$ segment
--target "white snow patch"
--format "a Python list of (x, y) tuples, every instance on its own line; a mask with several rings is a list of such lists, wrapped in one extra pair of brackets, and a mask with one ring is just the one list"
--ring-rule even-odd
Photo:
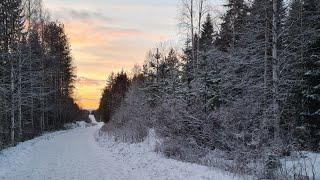
[(228, 180), (241, 179), (238, 177), (236, 177), (224, 171), (203, 166), (196, 164), (182, 162), (175, 160), (166, 158), (162, 155), (155, 152), (155, 147), (159, 141), (156, 137), (154, 130), (150, 130), (148, 136), (144, 142), (135, 144), (116, 142), (114, 137), (107, 136), (105, 133), (100, 132), (96, 134), (96, 138), (100, 145), (106, 149), (106, 151), (112, 152), (116, 156), (117, 160), (126, 164), (130, 167), (133, 174), (142, 173), (145, 180)]

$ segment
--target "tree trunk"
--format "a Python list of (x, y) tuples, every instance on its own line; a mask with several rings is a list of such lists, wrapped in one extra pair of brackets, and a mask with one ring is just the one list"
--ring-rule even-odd
[[(265, 109), (263, 113), (264, 113), (263, 117), (263, 121), (261, 127), (265, 132), (269, 139), (270, 134), (268, 130), (269, 128), (269, 110), (268, 105), (269, 107), (269, 103), (268, 99), (270, 98), (269, 71), (269, 59), (270, 61), (269, 54), (269, 40), (270, 42), (269, 35), (269, 26), (268, 7), (269, 6), (265, 5), (265, 17), (264, 40), (264, 95), (263, 104)], [(260, 138), (262, 139), (266, 138), (264, 136)]]
[(11, 63), (11, 75), (10, 79), (11, 83), (11, 90), (10, 88), (11, 92), (10, 91), (11, 95), (11, 120), (10, 133), (10, 137), (11, 145), (14, 145), (15, 143), (15, 99), (14, 101), (15, 96), (14, 91), (15, 87), (14, 74), (14, 64), (12, 59), (10, 59)]
[[(22, 75), (21, 73), (22, 69), (21, 52), (20, 50), (19, 52), (18, 69), (18, 74), (19, 78), (18, 79), (18, 112), (19, 110), (18, 115), (18, 136), (19, 140), (22, 140), (22, 91), (21, 93), (22, 89)], [(21, 49), (20, 46), (19, 49)]]
[[(33, 89), (34, 91), (33, 86), (33, 82), (31, 79), (30, 83), (31, 91), (31, 102), (30, 117), (33, 130), (34, 131), (34, 101), (33, 96), (34, 94)], [(32, 26), (31, 19), (31, 0), (29, 0), (28, 3), (28, 14), (29, 12), (28, 19), (28, 28), (29, 36), (30, 38), (31, 28), (31, 24)], [(29, 45), (29, 64), (30, 72), (32, 72), (32, 54), (31, 45)], [(32, 77), (32, 74), (31, 75)]]
[(272, 65), (273, 75), (273, 110), (274, 130), (274, 138), (277, 139), (279, 138), (280, 128), (280, 115), (279, 96), (279, 68), (278, 49), (278, 24), (277, 26), (279, 14), (278, 13), (278, 0), (273, 0), (273, 29), (272, 27), (273, 39), (272, 55), (273, 61)]
[(200, 48), (200, 41), (201, 31), (201, 27), (202, 23), (201, 25), (203, 14), (203, 10), (204, 0), (199, 0), (199, 7), (198, 12), (199, 10), (198, 15), (198, 32), (197, 47), (196, 61), (197, 65), (196, 68), (199, 69), (199, 64)]
[(195, 49), (194, 45), (195, 45), (194, 28), (194, 13), (193, 9), (194, 5), (194, 1), (192, 0), (190, 0), (190, 20), (191, 28), (190, 26), (191, 30), (191, 34), (192, 38), (191, 36), (192, 42), (192, 55), (193, 65), (193, 69), (195, 66), (194, 67), (195, 54)]

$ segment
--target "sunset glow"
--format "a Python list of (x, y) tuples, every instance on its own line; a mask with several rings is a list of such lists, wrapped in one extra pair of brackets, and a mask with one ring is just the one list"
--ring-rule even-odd
[(140, 0), (134, 2), (127, 0), (93, 0), (89, 1), (81, 0), (46, 0), (44, 2), (51, 13), (53, 19), (57, 19), (65, 24), (65, 28), (70, 40), (72, 51), (77, 72), (78, 79), (76, 84), (75, 97), (80, 105), (85, 108), (93, 109), (98, 107), (99, 99), (107, 77), (112, 72), (117, 72), (121, 70), (130, 71), (134, 64), (143, 64), (147, 50), (152, 47), (158, 42), (173, 39), (177, 33), (176, 22), (176, 1), (162, 0), (161, 2)]

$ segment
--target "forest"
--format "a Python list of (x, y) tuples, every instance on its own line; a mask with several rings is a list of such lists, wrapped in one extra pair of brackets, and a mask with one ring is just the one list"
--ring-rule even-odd
[(210, 2), (205, 0), (180, 0), (179, 11), (180, 18), (179, 27), (183, 29), (186, 35), (184, 47), (179, 49), (168, 46), (157, 47), (150, 50), (143, 66), (136, 66), (131, 74), (123, 72), (110, 75), (100, 101), (96, 116), (105, 122), (104, 130), (122, 141), (133, 143), (144, 141), (150, 129), (154, 129), (161, 142), (157, 147), (157, 151), (170, 158), (216, 167), (239, 174), (249, 174), (261, 178), (276, 179), (287, 174), (281, 164), (283, 158), (296, 155), (300, 152), (320, 152), (320, 0), (254, 0), (249, 2), (244, 0), (227, 0), (224, 5), (226, 12), (217, 20), (210, 9)]
[(69, 41), (65, 31), (63, 23), (51, 20), (49, 14), (44, 8), (41, 0), (1, 0), (0, 3), (0, 149), (15, 145), (19, 142), (27, 140), (40, 135), (46, 132), (61, 129), (65, 123), (79, 119), (81, 110), (72, 97), (74, 86), (76, 76)]

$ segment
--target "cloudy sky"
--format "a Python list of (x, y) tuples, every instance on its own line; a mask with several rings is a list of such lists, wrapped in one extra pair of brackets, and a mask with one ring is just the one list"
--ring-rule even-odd
[[(160, 42), (176, 42), (178, 32), (177, 21), (177, 4), (178, 0), (44, 0), (44, 4), (49, 10), (53, 19), (57, 19), (61, 21), (65, 24), (66, 31), (70, 39), (74, 61), (77, 68), (78, 83), (77, 81), (75, 96), (82, 107), (87, 108), (97, 108), (101, 92), (105, 84), (105, 80), (110, 72), (117, 72), (123, 69), (129, 72), (135, 64), (142, 64), (145, 58), (146, 52)], [(214, 0), (218, 2), (224, 0)]]

